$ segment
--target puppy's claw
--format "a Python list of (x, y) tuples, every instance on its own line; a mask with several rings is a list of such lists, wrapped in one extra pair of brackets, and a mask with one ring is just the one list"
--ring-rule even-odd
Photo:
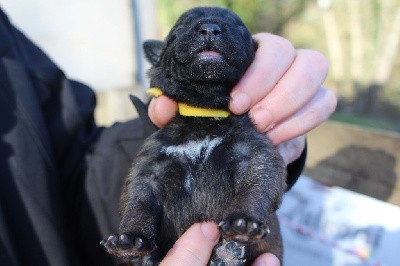
[(228, 221), (222, 220), (224, 221), (221, 221), (218, 225), (221, 231), (225, 233), (229, 230), (230, 226), (230, 223)]
[(126, 249), (131, 247), (132, 245), (132, 241), (131, 236), (130, 236), (126, 234), (121, 234), (119, 238), (120, 247), (123, 249)]
[(242, 234), (245, 233), (246, 229), (246, 221), (243, 219), (236, 219), (238, 220), (234, 221), (232, 228), (235, 232)]
[(261, 234), (263, 232), (261, 232), (262, 230), (258, 223), (254, 222), (248, 222), (247, 225), (247, 231), (249, 235), (249, 236), (253, 237)]
[(144, 241), (143, 239), (138, 237), (138, 238), (135, 239), (135, 244), (134, 244), (136, 249), (141, 250), (146, 246)]
[(108, 243), (114, 246), (117, 245), (117, 236), (115, 235), (110, 235), (107, 239), (106, 243)]

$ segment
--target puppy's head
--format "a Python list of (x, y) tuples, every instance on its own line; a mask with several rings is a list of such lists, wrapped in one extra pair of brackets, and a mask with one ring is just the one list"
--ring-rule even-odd
[(227, 9), (215, 7), (198, 7), (185, 12), (178, 20), (164, 41), (148, 41), (144, 43), (144, 49), (146, 56), (153, 66), (149, 72), (151, 80), (151, 86), (158, 87), (175, 100), (193, 103), (199, 103), (199, 98), (210, 99), (210, 94), (215, 101), (219, 99), (225, 103), (229, 100), (229, 93), (232, 87), (238, 82), (253, 59), (257, 45), (241, 20), (235, 13)]

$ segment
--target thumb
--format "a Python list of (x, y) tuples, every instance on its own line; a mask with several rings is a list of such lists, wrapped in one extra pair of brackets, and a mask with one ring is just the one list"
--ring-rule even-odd
[(219, 231), (216, 224), (212, 222), (206, 222), (202, 223), (197, 223), (193, 225), (179, 238), (163, 260), (160, 265), (164, 266), (175, 265), (183, 265), (200, 266), (207, 265), (211, 255), (213, 248), (218, 241), (219, 237)]
[(164, 127), (176, 114), (178, 108), (177, 107), (177, 103), (175, 102), (171, 99), (163, 95), (156, 98), (152, 98), (152, 99), (149, 106), (148, 111), (149, 116), (153, 123), (160, 128)]
[(280, 266), (280, 262), (278, 258), (274, 255), (270, 253), (265, 253), (263, 254), (258, 256), (253, 263), (252, 266)]

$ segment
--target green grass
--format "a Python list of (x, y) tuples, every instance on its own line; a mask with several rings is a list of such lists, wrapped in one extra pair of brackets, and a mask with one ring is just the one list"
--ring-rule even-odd
[(392, 121), (388, 119), (382, 119), (360, 116), (336, 113), (332, 115), (330, 119), (334, 121), (339, 121), (344, 123), (356, 125), (365, 127), (369, 128), (387, 130), (400, 132), (400, 128), (399, 121)]

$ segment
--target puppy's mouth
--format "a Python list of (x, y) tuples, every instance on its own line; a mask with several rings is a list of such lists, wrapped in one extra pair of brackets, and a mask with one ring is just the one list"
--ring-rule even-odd
[(205, 51), (201, 52), (198, 54), (198, 58), (201, 60), (224, 60), (223, 56), (219, 53), (218, 52), (209, 50), (210, 51)]

